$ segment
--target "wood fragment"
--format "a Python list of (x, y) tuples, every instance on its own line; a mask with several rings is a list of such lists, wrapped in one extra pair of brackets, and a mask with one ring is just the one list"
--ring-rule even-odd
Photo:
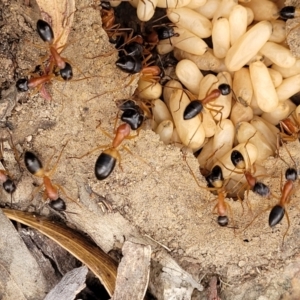
[(85, 284), (86, 276), (88, 272), (88, 268), (85, 266), (81, 266), (83, 267), (76, 268), (66, 273), (59, 283), (48, 293), (44, 300), (54, 300), (58, 299), (71, 300), (75, 299), (76, 295), (82, 290), (84, 289), (86, 285)]
[(151, 253), (151, 245), (146, 245), (138, 244), (127, 241), (124, 244), (122, 249), (123, 257), (119, 265), (115, 292), (111, 300), (140, 300), (144, 299), (148, 285), (149, 281), (150, 267)]

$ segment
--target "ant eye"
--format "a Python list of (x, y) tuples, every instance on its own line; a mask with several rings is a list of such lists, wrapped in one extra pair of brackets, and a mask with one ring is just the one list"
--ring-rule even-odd
[(37, 23), (37, 31), (39, 35), (44, 42), (48, 42), (51, 43), (53, 41), (54, 37), (53, 31), (50, 25), (46, 22), (42, 20), (38, 20)]
[(67, 81), (67, 80), (71, 80), (73, 76), (72, 68), (70, 64), (66, 62), (65, 68), (61, 69), (60, 70), (60, 74), (63, 79)]
[(28, 91), (29, 87), (28, 86), (28, 79), (26, 78), (21, 78), (23, 79), (19, 79), (16, 83), (17, 90), (20, 92), (24, 92)]

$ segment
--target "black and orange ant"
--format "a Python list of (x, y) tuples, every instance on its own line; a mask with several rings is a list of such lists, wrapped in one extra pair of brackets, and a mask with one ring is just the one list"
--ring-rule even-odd
[(298, 139), (299, 141), (300, 133), (300, 125), (298, 119), (297, 113), (296, 111), (293, 113), (287, 118), (279, 122), (279, 126), (280, 126), (282, 132), (279, 133), (281, 140), (286, 141), (294, 141)]
[[(98, 180), (103, 180), (107, 178), (111, 174), (114, 169), (117, 161), (121, 170), (122, 170), (121, 163), (121, 157), (119, 152), (117, 149), (125, 139), (133, 138), (133, 136), (129, 136), (131, 129), (130, 124), (124, 123), (117, 128), (115, 136), (111, 144), (107, 145), (101, 145), (86, 153), (81, 156), (77, 157), (75, 156), (70, 158), (80, 159), (92, 153), (97, 150), (103, 148), (107, 148), (99, 156), (96, 161), (94, 171), (95, 175)], [(103, 133), (109, 136), (104, 130)]]
[[(67, 144), (66, 142), (61, 151), (55, 164), (51, 170), (45, 170), (41, 162), (37, 156), (33, 152), (27, 151), (25, 152), (24, 159), (25, 165), (28, 171), (35, 176), (43, 179), (43, 184), (41, 184), (33, 194), (37, 193), (44, 185), (44, 189), (43, 199), (45, 200), (49, 199), (50, 201), (49, 206), (54, 209), (58, 211), (66, 211), (66, 205), (64, 200), (59, 197), (59, 191), (61, 191), (67, 198), (76, 203), (74, 200), (67, 196), (65, 191), (61, 186), (57, 184), (52, 184), (51, 177), (54, 173), (61, 158), (63, 151)], [(50, 162), (46, 165), (48, 166)]]

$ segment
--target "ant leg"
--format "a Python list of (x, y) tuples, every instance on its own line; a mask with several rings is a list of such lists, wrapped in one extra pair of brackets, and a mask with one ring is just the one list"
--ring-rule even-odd
[(34, 189), (32, 193), (31, 194), (31, 201), (30, 199), (31, 203), (36, 196), (38, 192), (42, 189), (43, 185), (42, 183), (41, 185), (40, 185)]
[(75, 200), (68, 196), (63, 187), (57, 184), (55, 184), (54, 187), (55, 187), (60, 191), (61, 191), (64, 196), (71, 201), (75, 203), (80, 207), (82, 207), (80, 203), (79, 203)]
[[(47, 176), (50, 177), (55, 173), (57, 166), (61, 158), (63, 152), (69, 141), (70, 140), (68, 140), (61, 150), (57, 160), (55, 164), (52, 168), (52, 169), (48, 171), (49, 161), (48, 164), (45, 166), (47, 166), (46, 169), (47, 170), (46, 173)], [(51, 161), (53, 157), (52, 155), (51, 159)]]
[(288, 223), (288, 227), (284, 234), (282, 242), (282, 247), (284, 243), (284, 240), (287, 234), (290, 227), (290, 220), (288, 214), (287, 210), (286, 212), (285, 210), (285, 215), (287, 219)]
[(101, 145), (91, 150), (80, 156), (71, 156), (67, 158), (72, 158), (81, 159), (86, 156), (87, 156), (92, 153), (100, 149), (108, 148), (111, 147), (111, 144), (106, 144), (108, 145)]

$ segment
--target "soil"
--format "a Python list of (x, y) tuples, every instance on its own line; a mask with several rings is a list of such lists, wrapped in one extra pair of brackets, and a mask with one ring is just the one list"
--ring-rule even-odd
[[(86, 233), (106, 252), (120, 247), (125, 240), (134, 240), (151, 238), (169, 248), (169, 254), (185, 269), (207, 288), (211, 277), (218, 276), (221, 288), (221, 299), (296, 299), (299, 294), (297, 290), (300, 266), (300, 233), (299, 211), (296, 205), (300, 190), (296, 190), (287, 209), (291, 226), (283, 242), (283, 238), (288, 226), (286, 218), (272, 230), (267, 223), (270, 206), (275, 204), (280, 196), (281, 174), (288, 167), (282, 160), (270, 157), (265, 163), (268, 175), (262, 180), (270, 186), (273, 195), (268, 199), (263, 199), (249, 192), (247, 205), (231, 199), (226, 200), (231, 211), (229, 226), (223, 228), (218, 225), (213, 211), (216, 204), (215, 196), (205, 189), (198, 186), (186, 165), (185, 158), (196, 175), (200, 186), (207, 185), (199, 172), (197, 160), (189, 153), (185, 154), (176, 146), (163, 144), (152, 130), (142, 130), (137, 137), (125, 142), (126, 147), (120, 147), (122, 169), (117, 166), (109, 178), (103, 181), (97, 181), (94, 174), (94, 164), (102, 149), (109, 147), (117, 112), (116, 100), (127, 98), (134, 92), (135, 86), (128, 75), (115, 68), (117, 53), (106, 57), (88, 58), (109, 52), (114, 48), (109, 44), (106, 33), (102, 30), (100, 12), (93, 8), (78, 9), (87, 5), (89, 1), (76, 1), (78, 10), (74, 16), (74, 24), (69, 36), (69, 44), (62, 54), (75, 65), (74, 80), (66, 83), (54, 80), (46, 87), (54, 100), (46, 101), (38, 94), (21, 94), (16, 92), (15, 81), (35, 69), (45, 52), (32, 44), (42, 44), (35, 31), (35, 25), (39, 15), (38, 9), (33, 3), (28, 7), (21, 1), (11, 0), (0, 2), (1, 19), (0, 74), (2, 125), (11, 128), (14, 143), (21, 154), (27, 149), (36, 153), (45, 166), (53, 154), (52, 167), (63, 145), (67, 145), (52, 177), (54, 183), (60, 185), (71, 200), (62, 192), (62, 198), (66, 199), (67, 205), (66, 219), (68, 224)], [(13, 197), (13, 209), (39, 211), (43, 214), (48, 214), (49, 210), (42, 200), (42, 194), (35, 195), (34, 200), (30, 201), (34, 187), (42, 182), (27, 172), (21, 157), (21, 172), (13, 156), (13, 150), (5, 143), (4, 164), (18, 184)], [(87, 185), (112, 205), (112, 212), (103, 212), (98, 202), (103, 198), (90, 197), (86, 189)], [(299, 162), (299, 142), (295, 141), (286, 146), (295, 162)], [(283, 147), (280, 154), (291, 167), (294, 163)], [(193, 299), (206, 299), (206, 290), (194, 292)], [(1, 204), (10, 204), (10, 197), (1, 189)], [(97, 150), (81, 159), (70, 158), (84, 154), (99, 146)], [(107, 91), (114, 91), (87, 101), (93, 97)], [(133, 232), (127, 224), (135, 227), (140, 236)], [(14, 107), (11, 114), (4, 107)], [(84, 75), (89, 78), (78, 81)]]

